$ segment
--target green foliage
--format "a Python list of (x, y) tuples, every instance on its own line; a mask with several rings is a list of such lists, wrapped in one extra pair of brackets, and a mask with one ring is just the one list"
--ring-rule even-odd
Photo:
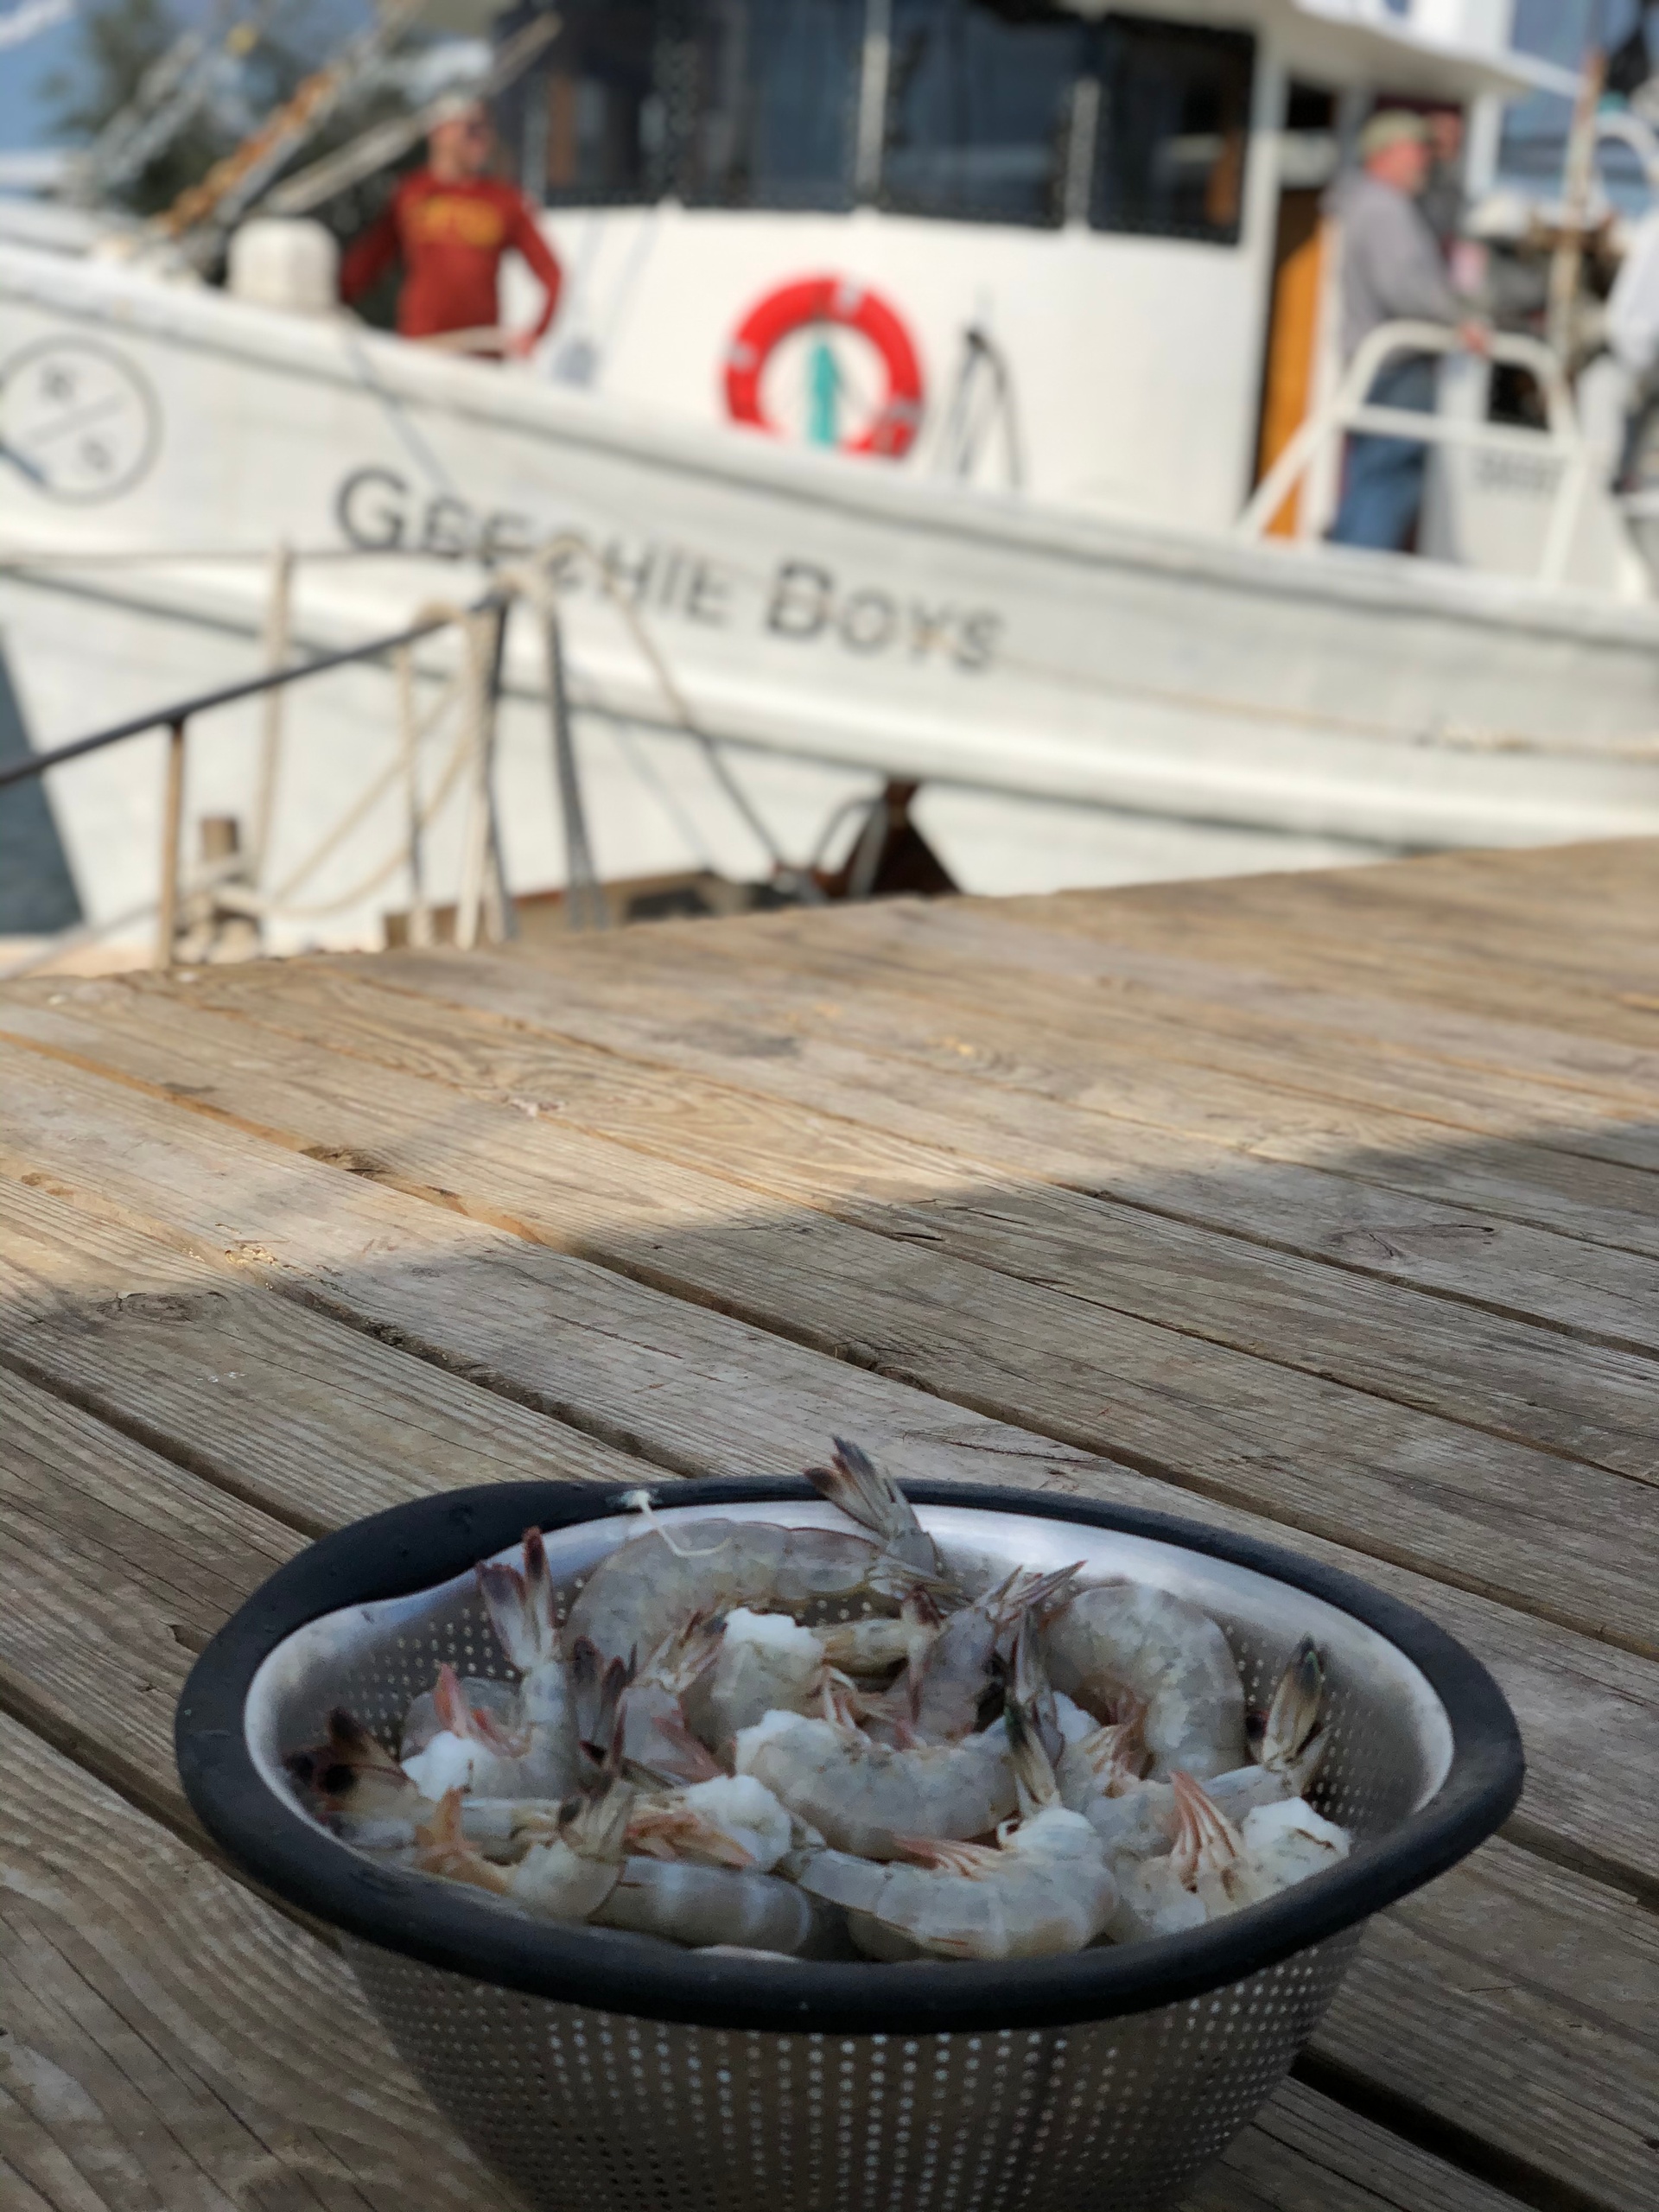
[[(147, 72), (171, 48), (184, 29), (164, 0), (107, 0), (107, 3), (79, 16), (77, 69), (51, 73), (39, 86), (54, 130), (71, 140), (90, 143), (115, 116), (130, 105)], [(114, 195), (119, 203), (142, 214), (164, 207), (226, 149), (225, 134), (204, 110), (193, 118), (144, 169)]]
[[(225, 54), (219, 85), (137, 175), (118, 185), (108, 197), (141, 216), (162, 210), (225, 156), (361, 23), (369, 9), (351, 0), (289, 0), (258, 10), (251, 0), (233, 10), (199, 11), (188, 21), (167, 0), (103, 0), (79, 16), (76, 66), (48, 74), (38, 88), (56, 131), (71, 141), (89, 145), (111, 120), (131, 105), (147, 73), (192, 29), (202, 29)], [(382, 91), (348, 106), (302, 149), (301, 162), (315, 158), (385, 113), (401, 111), (401, 101)], [(226, 41), (236, 20), (257, 35)], [(340, 210), (353, 227), (361, 210)]]

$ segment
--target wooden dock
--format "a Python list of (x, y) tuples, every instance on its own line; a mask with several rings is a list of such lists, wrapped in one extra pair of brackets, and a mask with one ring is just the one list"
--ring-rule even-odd
[(1292, 2082), (1198, 2192), (1204, 2212), (1655, 2212), (1659, 2171), (1659, 848), (1635, 843), (1020, 902), (905, 904), (635, 930), (535, 955), (400, 954), (11, 988), (0, 1003), (0, 2202), (7, 2212), (479, 2212), (500, 2202), (391, 2056), (336, 1958), (208, 1855), (174, 1773), (171, 1710), (193, 1656), (239, 1600), (312, 1535), (443, 1485), (538, 1472), (617, 1484), (680, 1474), (797, 1471), (838, 1428), (910, 1473), (1061, 1489), (1209, 1517), (1333, 1560), (1423, 1608), (1485, 1657), (1521, 1717), (1531, 1770), (1523, 1804), (1502, 1839), (1382, 1920)]

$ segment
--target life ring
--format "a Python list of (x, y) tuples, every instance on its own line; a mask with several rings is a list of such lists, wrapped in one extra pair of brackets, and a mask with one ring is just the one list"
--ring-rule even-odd
[(728, 350), (725, 372), (727, 407), (733, 421), (777, 435), (777, 426), (766, 418), (760, 403), (760, 385), (768, 359), (780, 341), (798, 329), (816, 322), (831, 322), (862, 334), (880, 356), (887, 372), (887, 391), (869, 427), (842, 446), (841, 451), (898, 459), (908, 453), (919, 430), (924, 404), (923, 376), (915, 347), (901, 318), (879, 295), (848, 279), (823, 275), (782, 285), (760, 300), (742, 321)]

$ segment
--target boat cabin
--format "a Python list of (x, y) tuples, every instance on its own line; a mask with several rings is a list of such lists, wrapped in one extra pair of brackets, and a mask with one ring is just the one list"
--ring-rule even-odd
[(568, 291), (545, 364), (555, 377), (679, 419), (733, 423), (941, 474), (1187, 526), (1226, 528), (1329, 376), (1331, 272), (1319, 202), (1351, 137), (1379, 97), (1446, 104), (1471, 117), (1475, 167), (1490, 159), (1501, 103), (1541, 76), (1506, 47), (1510, 0), (1164, 0), (1131, 11), (1094, 0), (562, 0), (563, 29), (506, 111), (513, 156), (566, 267)]

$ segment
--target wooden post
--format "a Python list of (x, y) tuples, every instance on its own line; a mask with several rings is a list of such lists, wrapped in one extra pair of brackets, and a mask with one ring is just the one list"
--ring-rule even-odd
[(182, 719), (174, 721), (168, 728), (164, 785), (156, 942), (153, 965), (159, 970), (172, 965), (176, 936), (179, 900), (180, 857), (184, 791), (186, 723)]
[[(286, 690), (279, 685), (264, 694), (258, 768), (251, 836), (251, 880), (261, 891), (266, 887), (283, 735)], [(273, 550), (264, 639), (266, 664), (270, 674), (278, 674), (287, 664), (290, 654), (295, 556), (290, 547), (281, 540)]]

